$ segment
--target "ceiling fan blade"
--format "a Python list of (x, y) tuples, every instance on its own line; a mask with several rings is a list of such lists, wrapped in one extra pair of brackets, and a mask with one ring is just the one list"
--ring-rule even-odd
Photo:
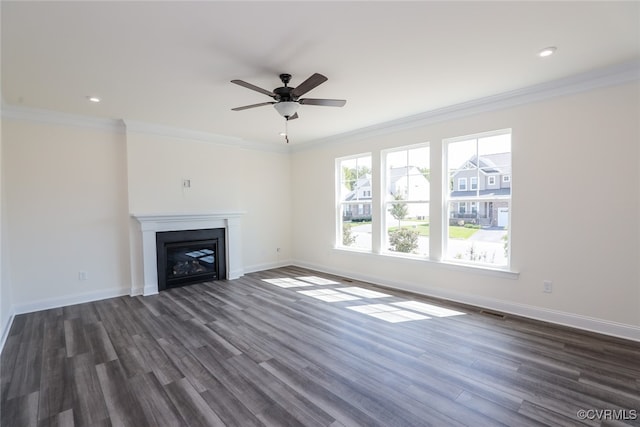
[(273, 92), (266, 90), (246, 82), (241, 80), (232, 80), (231, 82), (233, 83), (244, 87), (264, 94), (268, 96), (274, 97), (275, 95)]
[(297, 101), (301, 104), (311, 105), (324, 106), (341, 107), (346, 104), (346, 100), (332, 99), (322, 99), (304, 98)]
[(257, 107), (268, 105), (275, 104), (275, 102), (265, 102), (261, 103), (249, 105), (248, 105), (240, 107), (232, 108), (232, 111), (239, 111)]
[(296, 98), (306, 93), (328, 80), (328, 78), (318, 73), (315, 73), (298, 86), (294, 88), (291, 92), (292, 96)]
[(294, 119), (298, 119), (299, 117), (297, 112), (295, 113), (287, 119), (287, 121), (294, 120)]

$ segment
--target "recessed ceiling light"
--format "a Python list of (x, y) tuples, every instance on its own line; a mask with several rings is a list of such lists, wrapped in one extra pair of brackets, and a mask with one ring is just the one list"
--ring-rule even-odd
[(539, 57), (547, 57), (553, 55), (557, 49), (556, 47), (549, 47), (542, 49), (538, 54)]
[(87, 96), (87, 98), (90, 102), (97, 103), (101, 102), (101, 99), (99, 97), (93, 96)]

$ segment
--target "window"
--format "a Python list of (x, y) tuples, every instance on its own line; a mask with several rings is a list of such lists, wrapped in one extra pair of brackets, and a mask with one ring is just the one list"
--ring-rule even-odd
[[(373, 153), (365, 153), (336, 159), (336, 243), (335, 248), (410, 258), (417, 260), (432, 257), (432, 261), (464, 264), (481, 268), (508, 269), (510, 264), (512, 174), (511, 151), (511, 130), (503, 130), (442, 140), (442, 155), (432, 164), (430, 159), (431, 151), (428, 143), (392, 148)], [(432, 167), (443, 190), (433, 192), (438, 195), (431, 210), (431, 187)], [(430, 235), (430, 217), (437, 221), (437, 233)]]
[(429, 252), (429, 211), (430, 189), (430, 150), (429, 145), (421, 144), (394, 150), (384, 151), (382, 157), (385, 167), (385, 190), (383, 206), (384, 210), (384, 221), (385, 239), (382, 251), (406, 254), (411, 254), (426, 257)]
[[(505, 177), (511, 175), (511, 131), (501, 131), (468, 137), (456, 138), (445, 141), (446, 164), (450, 182), (460, 182), (461, 176), (470, 177), (470, 190), (463, 195), (446, 187), (443, 192), (447, 194), (446, 215), (448, 232), (444, 244), (443, 258), (450, 261), (485, 265), (495, 267), (507, 267), (509, 263), (509, 220), (511, 200), (511, 185), (497, 185), (496, 177), (501, 175)], [(479, 186), (477, 182), (484, 182), (486, 176), (487, 187)]]
[(478, 186), (478, 178), (474, 176), (470, 178), (470, 184), (471, 190), (477, 190)]
[(372, 211), (371, 206), (372, 191), (371, 174), (371, 155), (367, 154), (354, 157), (336, 159), (337, 179), (337, 227), (336, 246), (370, 251), (372, 247), (371, 230)]

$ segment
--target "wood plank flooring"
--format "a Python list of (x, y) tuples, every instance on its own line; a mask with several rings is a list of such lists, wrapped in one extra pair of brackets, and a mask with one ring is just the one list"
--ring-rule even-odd
[(513, 426), (640, 425), (640, 344), (509, 316), (502, 318), (484, 314), (477, 308), (453, 304), (294, 267), (288, 267), (249, 274), (237, 280), (212, 282), (173, 289), (151, 297), (123, 297), (16, 316), (1, 358), (1, 426), (333, 426)]

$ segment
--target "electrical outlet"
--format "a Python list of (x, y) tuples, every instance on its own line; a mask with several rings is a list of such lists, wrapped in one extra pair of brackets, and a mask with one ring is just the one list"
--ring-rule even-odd
[(552, 293), (553, 289), (553, 286), (552, 281), (548, 280), (544, 280), (543, 283), (543, 292), (546, 293)]
[(278, 254), (281, 250), (282, 249), (278, 247), (277, 249), (276, 247), (276, 252), (278, 252)]
[(191, 187), (191, 183), (190, 179), (183, 179), (182, 184), (183, 184), (183, 188), (189, 188)]
[(85, 271), (79, 271), (78, 274), (78, 280), (83, 281), (88, 280), (88, 273)]

